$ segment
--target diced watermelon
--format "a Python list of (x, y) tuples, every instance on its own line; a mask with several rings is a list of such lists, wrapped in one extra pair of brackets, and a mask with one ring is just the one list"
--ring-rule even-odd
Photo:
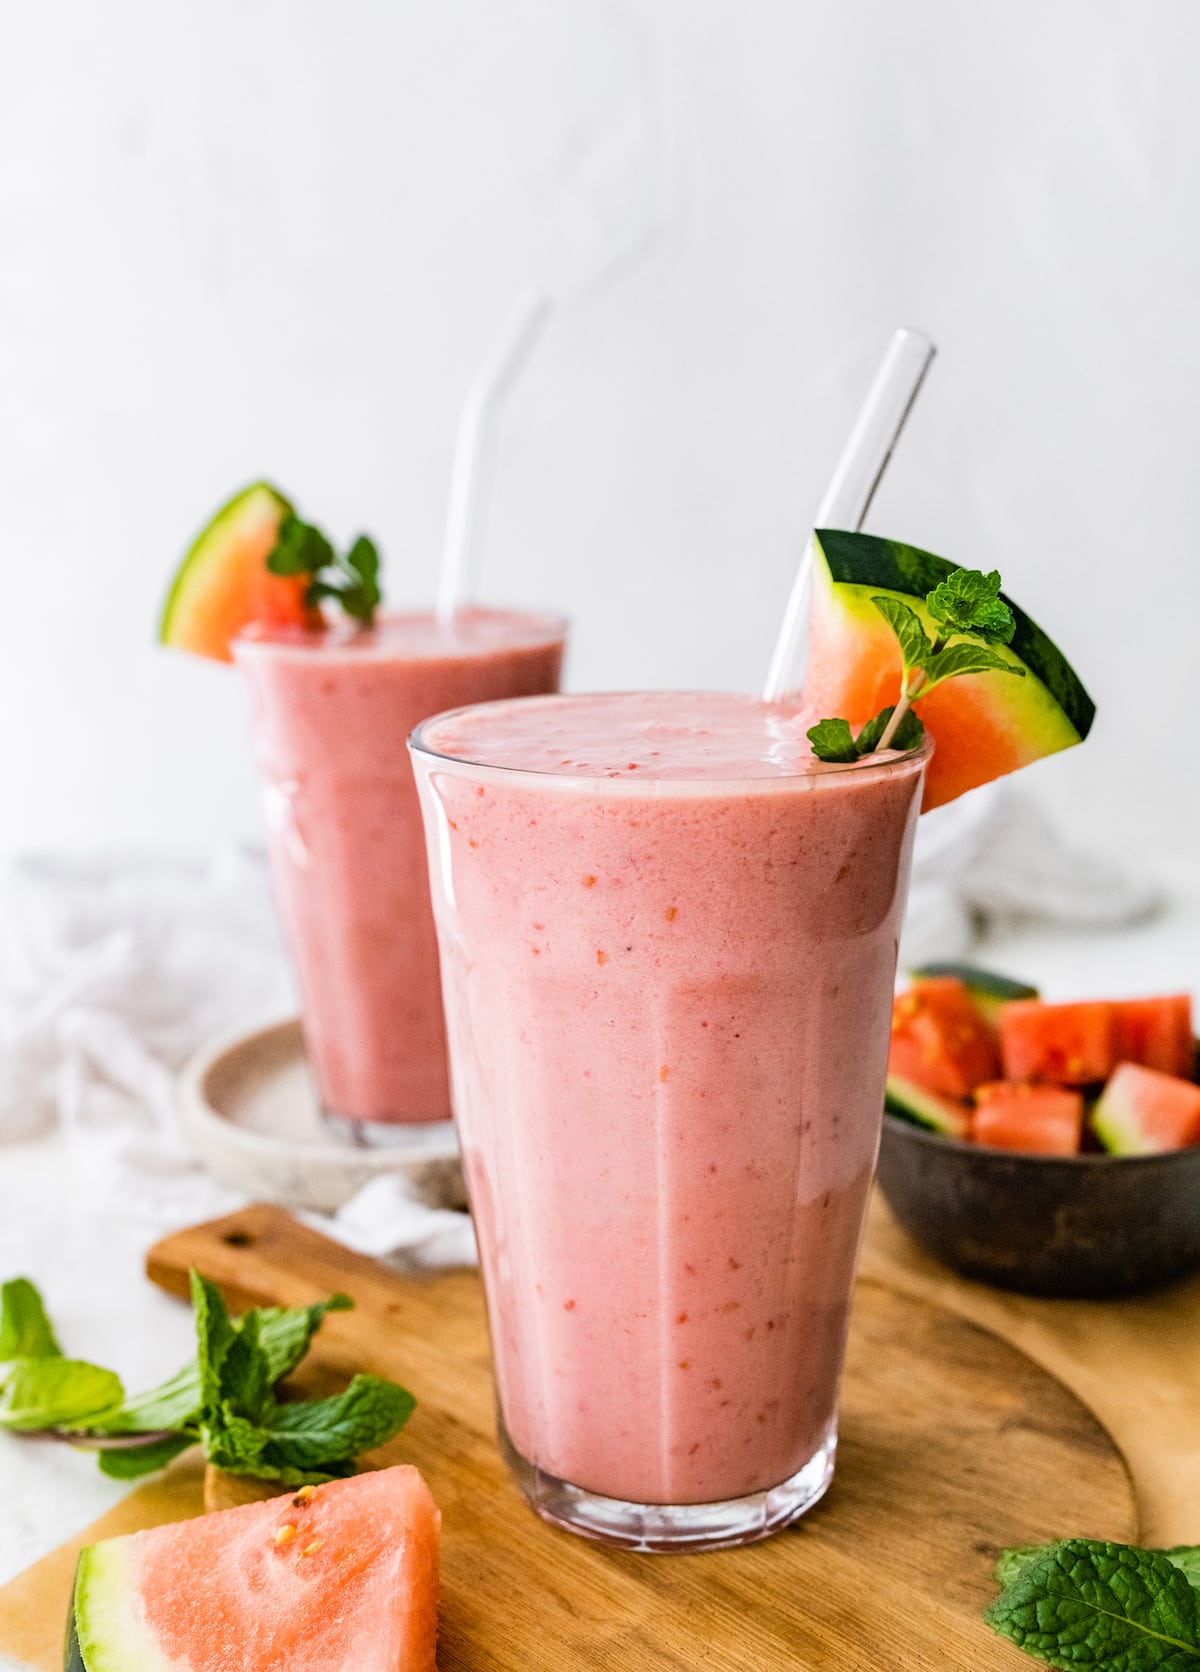
[(435, 1672), (440, 1515), (421, 1476), (412, 1467), (393, 1467), (88, 1546), (80, 1556), (72, 1614), (75, 1664), (94, 1672), (272, 1672), (285, 1667), (291, 1672)]
[(971, 1110), (965, 1101), (936, 1093), (894, 1074), (888, 1074), (885, 1101), (887, 1111), (915, 1124), (954, 1138), (967, 1139), (970, 1130)]
[(1114, 1063), (1113, 1006), (1107, 1002), (1046, 1003), (1032, 1000), (1005, 1004), (999, 1022), (1004, 1078), (1011, 1081), (1035, 1081), (1068, 1086), (1083, 1086), (1105, 1080)]
[(976, 1091), (976, 1108), (971, 1127), (971, 1137), (978, 1144), (1042, 1155), (1073, 1155), (1080, 1151), (1083, 1128), (1083, 1101), (1081, 1093), (1054, 1086), (1045, 1086), (1005, 1081), (980, 1085)]
[(1116, 1155), (1150, 1154), (1186, 1147), (1200, 1142), (1200, 1085), (1132, 1063), (1122, 1063), (1114, 1071), (1093, 1111), (1092, 1124), (1104, 1147)]
[(998, 1077), (999, 1063), (995, 1035), (979, 1014), (962, 982), (951, 977), (917, 981), (894, 1003), (889, 1058), (889, 1074), (931, 1092), (958, 1099), (966, 1099), (978, 1083)]
[[(937, 745), (925, 773), (924, 811), (1035, 760), (1078, 743), (1089, 734), (1095, 707), (1071, 666), (1038, 625), (1008, 599), (1017, 627), (1010, 645), (993, 647), (1003, 658), (1026, 669), (1024, 678), (996, 670), (954, 678), (917, 701), (917, 711)], [(902, 543), (861, 534), (822, 530), (816, 534), (807, 671), (802, 705), (806, 718), (844, 717), (856, 730), (899, 697), (902, 656), (895, 635), (870, 600), (888, 593), (916, 612), (927, 629), (937, 630), (925, 610), (924, 597), (956, 567), (945, 559)]]
[(282, 522), (293, 512), (288, 502), (271, 485), (259, 482), (243, 490), (222, 507), (195, 540), (174, 577), (160, 620), (159, 642), (225, 663), (232, 660), (230, 646), (235, 636), (251, 623), (267, 627), (320, 628), (322, 616), (305, 605), (309, 576), (276, 576), (266, 569), (266, 560), (276, 544)]
[(931, 962), (910, 972), (914, 979), (926, 979), (940, 977), (954, 977), (961, 981), (979, 1012), (992, 1027), (998, 1026), (999, 1014), (1003, 1006), (1014, 1001), (1039, 999), (1040, 995), (1037, 988), (1027, 983), (970, 965), (955, 961)]
[(1191, 998), (1187, 993), (1167, 996), (1124, 1000), (1114, 1003), (1114, 1057), (1116, 1061), (1134, 1063), (1185, 1079), (1192, 1079), (1195, 1061)]

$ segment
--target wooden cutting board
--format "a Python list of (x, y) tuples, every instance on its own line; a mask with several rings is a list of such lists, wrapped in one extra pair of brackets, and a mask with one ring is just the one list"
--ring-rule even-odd
[[(444, 1513), (441, 1672), (869, 1672), (898, 1665), (910, 1672), (1017, 1672), (1026, 1661), (985, 1627), (980, 1611), (994, 1592), (991, 1573), (998, 1548), (1072, 1534), (1130, 1540), (1136, 1533), (1131, 1487), (1123, 1463), (1102, 1428), (1061, 1385), (1003, 1342), (956, 1317), (870, 1282), (858, 1286), (842, 1403), (842, 1438), (834, 1486), (825, 1501), (795, 1529), (739, 1551), (671, 1557), (615, 1553), (550, 1527), (524, 1506), (499, 1457), (494, 1437), (488, 1343), (478, 1278), (463, 1271), (407, 1279), (302, 1227), (279, 1209), (256, 1207), (166, 1239), (149, 1253), (149, 1276), (182, 1296), (191, 1265), (218, 1283), (232, 1304), (300, 1304), (342, 1288), (358, 1308), (325, 1321), (304, 1376), (317, 1389), (363, 1368), (401, 1380), (417, 1394), (418, 1408), (406, 1430), (371, 1462), (415, 1462), (425, 1475)], [(56, 1553), (0, 1593), (0, 1648), (47, 1672), (57, 1666), (76, 1544)], [(199, 1506), (195, 1472), (186, 1469), (126, 1500), (90, 1537), (174, 1517)]]

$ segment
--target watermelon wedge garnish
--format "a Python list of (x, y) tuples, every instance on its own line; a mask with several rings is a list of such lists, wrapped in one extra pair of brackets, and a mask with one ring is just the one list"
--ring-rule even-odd
[(78, 1565), (66, 1672), (332, 1672), (435, 1672), (440, 1515), (418, 1470), (401, 1465), (98, 1543), (83, 1550)]
[[(1026, 671), (1021, 679), (996, 670), (963, 675), (917, 699), (919, 716), (937, 743), (926, 773), (923, 811), (948, 802), (967, 791), (1085, 739), (1096, 709), (1074, 670), (1046, 634), (1005, 595), (1001, 595), (1016, 620), (1011, 643), (992, 646), (999, 656)], [(936, 630), (924, 605), (925, 596), (956, 569), (948, 560), (895, 541), (842, 531), (820, 530), (816, 534), (808, 665), (804, 690), (804, 711), (814, 718), (839, 715), (858, 729), (900, 696), (902, 673), (901, 652), (895, 633), (870, 600), (888, 593), (914, 610), (932, 638)]]
[(266, 559), (276, 545), (283, 520), (293, 514), (289, 502), (268, 483), (258, 482), (241, 491), (220, 509), (194, 542), (175, 575), (161, 617), (159, 636), (162, 643), (219, 661), (231, 662), (231, 641), (247, 626), (312, 628), (321, 626), (321, 616), (304, 603), (310, 579), (305, 575), (275, 575), (266, 568)]

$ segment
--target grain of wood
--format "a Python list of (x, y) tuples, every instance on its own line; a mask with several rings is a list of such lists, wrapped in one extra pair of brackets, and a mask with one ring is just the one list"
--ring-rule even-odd
[[(986, 1672), (1019, 1669), (1021, 1657), (990, 1633), (981, 1620), (998, 1548), (1073, 1533), (1127, 1540), (1135, 1535), (1131, 1489), (1124, 1466), (1104, 1432), (1072, 1395), (1015, 1350), (957, 1317), (873, 1284), (859, 1284), (844, 1382), (838, 1467), (832, 1493), (796, 1528), (739, 1551), (664, 1558), (611, 1551), (544, 1524), (527, 1507), (505, 1471), (495, 1442), (488, 1347), (480, 1287), (473, 1272), (407, 1279), (323, 1239), (276, 1209), (255, 1208), (170, 1238), (153, 1250), (147, 1266), (153, 1279), (182, 1297), (192, 1264), (219, 1285), (232, 1304), (300, 1304), (342, 1288), (356, 1298), (356, 1311), (328, 1317), (311, 1354), (314, 1386), (363, 1368), (403, 1381), (419, 1399), (411, 1424), (370, 1462), (413, 1462), (423, 1471), (445, 1515), (440, 1672), (820, 1672)], [(0, 1648), (6, 1647), (6, 1593), (0, 1591)], [(28, 1658), (46, 1672), (57, 1662)]]

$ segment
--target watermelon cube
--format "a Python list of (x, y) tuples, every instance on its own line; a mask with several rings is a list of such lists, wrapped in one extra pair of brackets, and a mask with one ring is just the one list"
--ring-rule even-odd
[(1000, 1037), (1004, 1076), (1006, 1080), (1044, 1082), (1069, 1086), (1083, 1086), (1105, 1080), (1114, 1063), (1114, 1006), (1108, 1002), (1045, 1003), (1040, 1001), (1016, 1001), (1005, 1006), (1000, 1017)]
[(1106, 1150), (1118, 1155), (1153, 1154), (1200, 1143), (1200, 1085), (1135, 1064), (1122, 1063), (1114, 1071), (1093, 1111), (1092, 1124)]
[(1191, 998), (1187, 993), (1167, 996), (1126, 1000), (1114, 1004), (1114, 1056), (1116, 1061), (1133, 1063), (1184, 1079), (1191, 1079), (1194, 1071), (1194, 1045)]
[(889, 1061), (889, 1074), (931, 1092), (958, 1099), (967, 1099), (977, 1084), (998, 1077), (999, 1059), (995, 1034), (980, 1015), (962, 981), (954, 978), (920, 980), (894, 1001)]
[(1005, 1081), (986, 1084), (977, 1088), (975, 1112), (970, 1135), (977, 1144), (1044, 1155), (1074, 1155), (1080, 1151), (1083, 1128), (1083, 1100), (1080, 1092), (1058, 1087)]

